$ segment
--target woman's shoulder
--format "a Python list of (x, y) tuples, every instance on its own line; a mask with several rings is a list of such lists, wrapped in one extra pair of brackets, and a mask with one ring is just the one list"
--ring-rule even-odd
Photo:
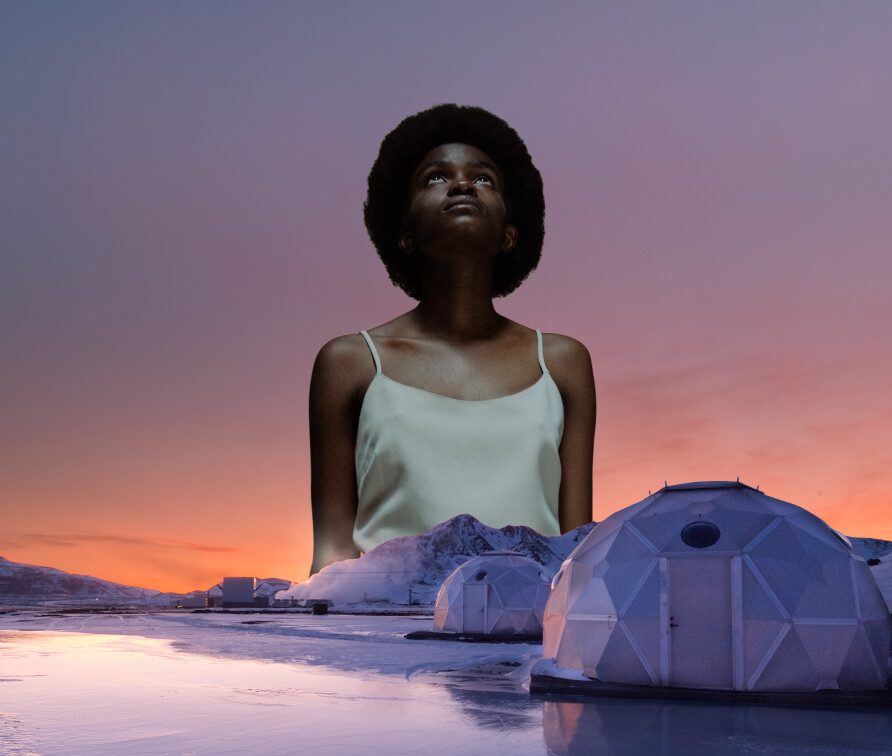
[(594, 384), (591, 358), (589, 352), (585, 345), (577, 339), (562, 334), (552, 333), (543, 333), (543, 352), (546, 365), (553, 378), (560, 388), (565, 389), (586, 390)]
[(591, 366), (591, 358), (585, 345), (579, 340), (561, 333), (542, 333), (542, 350), (545, 354), (545, 361), (549, 369), (563, 365), (570, 367), (585, 365)]
[(352, 389), (361, 388), (372, 380), (376, 371), (374, 360), (367, 343), (361, 333), (338, 336), (324, 344), (319, 351), (314, 364), (313, 373), (314, 379), (326, 384), (337, 384), (343, 388)]
[(590, 356), (587, 347), (577, 339), (566, 335), (554, 333), (542, 333), (543, 347), (546, 359), (551, 357), (560, 362), (590, 361)]
[(370, 359), (369, 348), (361, 332), (344, 335), (332, 339), (323, 345), (317, 354), (317, 362), (334, 363), (341, 367), (351, 363), (358, 362), (364, 358)]

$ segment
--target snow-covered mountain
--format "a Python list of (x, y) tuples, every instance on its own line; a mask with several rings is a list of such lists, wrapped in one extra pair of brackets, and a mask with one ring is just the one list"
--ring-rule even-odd
[(568, 555), (593, 527), (591, 523), (561, 536), (546, 537), (525, 526), (507, 526), (499, 530), (485, 525), (464, 513), (434, 527), (425, 534), (394, 539), (378, 546), (357, 559), (347, 560), (330, 565), (303, 583), (292, 583), (289, 588), (276, 594), (276, 599), (328, 599), (336, 605), (383, 601), (406, 605), (412, 602), (432, 604), (442, 582), (457, 567), (472, 557), (487, 551), (506, 550), (524, 553), (543, 565), (549, 573), (554, 574)]
[(872, 538), (848, 537), (851, 543), (853, 548), (857, 554), (866, 560), (873, 558), (882, 558), (892, 553), (892, 542), (884, 540)]
[(62, 598), (135, 599), (147, 598), (156, 595), (159, 591), (124, 585), (93, 577), (68, 573), (58, 569), (13, 562), (0, 557), (0, 596), (5, 599), (16, 598), (35, 598), (58, 599)]

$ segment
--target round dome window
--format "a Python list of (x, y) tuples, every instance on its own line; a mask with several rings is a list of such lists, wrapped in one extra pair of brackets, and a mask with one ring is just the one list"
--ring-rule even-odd
[(681, 532), (681, 537), (684, 543), (694, 548), (705, 548), (714, 545), (719, 539), (721, 534), (719, 528), (715, 525), (709, 522), (699, 521), (687, 525)]
[(480, 581), (484, 579), (488, 573), (484, 570), (482, 570), (475, 574), (475, 580)]

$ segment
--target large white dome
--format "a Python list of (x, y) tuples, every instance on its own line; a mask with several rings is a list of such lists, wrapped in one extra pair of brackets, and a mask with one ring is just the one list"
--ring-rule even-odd
[(544, 654), (558, 665), (607, 682), (647, 685), (760, 691), (871, 690), (885, 686), (892, 628), (889, 613), (868, 566), (834, 530), (808, 511), (736, 482), (704, 482), (669, 486), (600, 522), (570, 555), (554, 579), (544, 619)]

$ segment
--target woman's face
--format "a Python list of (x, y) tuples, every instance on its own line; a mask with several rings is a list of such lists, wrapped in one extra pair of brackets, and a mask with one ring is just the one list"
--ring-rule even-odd
[(469, 145), (458, 143), (448, 143), (434, 148), (421, 160), (412, 177), (409, 195), (408, 224), (400, 238), (400, 245), (404, 251), (424, 250), (432, 239), (441, 242), (454, 236), (457, 241), (471, 238), (502, 251), (510, 251), (516, 240), (516, 228), (509, 224), (503, 191), (503, 181), (498, 168), (485, 152)]

